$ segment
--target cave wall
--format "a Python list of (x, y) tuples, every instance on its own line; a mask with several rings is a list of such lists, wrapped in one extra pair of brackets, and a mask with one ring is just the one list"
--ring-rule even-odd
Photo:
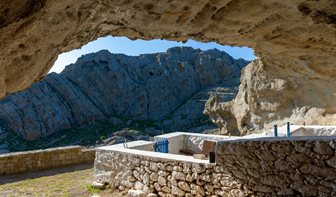
[[(269, 97), (278, 97), (280, 103), (287, 105), (292, 102), (297, 106), (313, 106), (326, 111), (319, 114), (334, 114), (334, 104), (329, 102), (329, 98), (334, 94), (333, 79), (336, 75), (335, 65), (336, 59), (336, 2), (328, 0), (313, 1), (299, 0), (262, 0), (258, 1), (250, 0), (188, 0), (184, 1), (172, 0), (163, 1), (153, 0), (139, 0), (135, 1), (123, 0), (110, 1), (106, 0), (91, 1), (87, 0), (76, 1), (62, 0), (56, 1), (48, 0), (28, 1), (12, 0), (0, 1), (0, 40), (1, 44), (0, 53), (0, 97), (26, 88), (36, 81), (40, 80), (49, 70), (59, 54), (77, 48), (99, 37), (108, 35), (119, 36), (126, 36), (132, 39), (153, 39), (158, 38), (172, 40), (184, 41), (190, 38), (200, 41), (215, 41), (221, 44), (252, 47), (263, 63), (262, 73), (266, 79), (271, 78), (284, 80), (286, 87), (267, 93)], [(251, 86), (253, 94), (249, 94), (247, 102), (241, 105), (248, 106), (256, 105), (254, 97), (270, 89), (258, 88)], [(301, 98), (295, 98), (295, 102), (291, 100), (294, 96), (287, 92), (287, 86), (296, 89), (302, 89), (295, 94)], [(293, 110), (280, 115), (283, 119), (290, 116)], [(266, 116), (262, 111), (262, 106), (258, 112), (261, 117)], [(237, 124), (241, 132), (246, 125)], [(238, 111), (233, 109), (234, 117), (238, 117)], [(246, 117), (256, 122), (260, 121)]]

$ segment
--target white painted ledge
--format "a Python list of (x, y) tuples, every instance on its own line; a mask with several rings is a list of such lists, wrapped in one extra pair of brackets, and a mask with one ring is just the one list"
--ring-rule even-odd
[(101, 150), (106, 151), (114, 151), (129, 154), (139, 155), (142, 156), (151, 157), (159, 159), (172, 160), (190, 162), (192, 163), (209, 164), (209, 160), (204, 160), (196, 159), (191, 156), (180, 155), (176, 154), (162, 153), (149, 151), (145, 151), (136, 149), (131, 149), (136, 147), (137, 146), (149, 145), (153, 144), (153, 142), (143, 141), (132, 141), (134, 142), (129, 142), (128, 145), (129, 148), (124, 148), (123, 144), (118, 144), (109, 146), (105, 146), (96, 148), (97, 151)]

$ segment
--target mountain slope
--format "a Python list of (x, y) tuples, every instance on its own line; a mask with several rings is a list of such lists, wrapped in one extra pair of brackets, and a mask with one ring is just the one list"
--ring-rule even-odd
[[(61, 74), (52, 73), (48, 75), (40, 82), (34, 84), (26, 90), (8, 96), (0, 102), (0, 125), (2, 132), (10, 130), (27, 140), (35, 140), (63, 130), (88, 124), (93, 121), (107, 120), (113, 117), (121, 117), (131, 120), (137, 120), (141, 121), (148, 120), (159, 122), (163, 122), (162, 127), (169, 129), (180, 129), (191, 123), (180, 120), (175, 114), (184, 109), (185, 119), (192, 121), (204, 118), (208, 120), (202, 113), (208, 89), (201, 98), (202, 102), (188, 104), (188, 100), (203, 90), (225, 84), (225, 86), (237, 86), (239, 82), (240, 71), (248, 62), (244, 60), (235, 60), (227, 54), (218, 50), (201, 51), (186, 47), (174, 47), (164, 53), (148, 54), (137, 56), (128, 56), (120, 54), (112, 54), (105, 50), (83, 56), (74, 64), (67, 66)], [(191, 117), (187, 114), (196, 114)]]

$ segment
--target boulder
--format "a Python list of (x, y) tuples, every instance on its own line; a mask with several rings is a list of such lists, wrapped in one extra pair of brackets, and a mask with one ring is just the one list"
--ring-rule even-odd
[(128, 197), (145, 197), (148, 195), (146, 193), (140, 190), (129, 190), (127, 194)]
[(102, 190), (105, 189), (105, 184), (97, 181), (94, 181), (92, 184), (92, 186), (93, 188)]

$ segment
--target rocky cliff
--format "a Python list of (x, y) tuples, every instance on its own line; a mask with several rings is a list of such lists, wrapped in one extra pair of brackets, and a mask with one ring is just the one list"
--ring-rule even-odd
[[(132, 1), (122, 0), (102, 0), (98, 1), (84, 0), (79, 1), (61, 0), (56, 1), (46, 0), (27, 1), (15, 0), (2, 0), (0, 4), (0, 40), (1, 44), (0, 53), (0, 97), (24, 89), (44, 77), (60, 53), (74, 49), (100, 37), (108, 35), (117, 36), (126, 36), (133, 39), (139, 38), (146, 39), (163, 39), (184, 41), (188, 39), (194, 39), (200, 41), (215, 41), (221, 44), (226, 44), (251, 47), (262, 60), (263, 67), (250, 69), (251, 73), (254, 70), (257, 77), (246, 78), (246, 87), (241, 86), (241, 98), (244, 114), (232, 109), (234, 111), (230, 119), (237, 116), (237, 124), (243, 134), (245, 129), (257, 130), (261, 127), (252, 128), (256, 125), (267, 125), (271, 116), (272, 121), (277, 121), (276, 116), (282, 122), (291, 117), (297, 117), (301, 122), (321, 124), (333, 124), (336, 111), (336, 105), (333, 101), (333, 94), (336, 90), (334, 84), (336, 73), (335, 65), (336, 59), (336, 2), (331, 0), (258, 0), (187, 0), (183, 1), (177, 0), (162, 1), (150, 0), (136, 0)], [(275, 92), (265, 85), (261, 85), (261, 90), (254, 86), (264, 81), (274, 80), (284, 84), (274, 84), (281, 87)], [(235, 127), (233, 122), (230, 126)]]
[[(319, 124), (326, 125), (336, 125), (335, 91), (336, 83), (332, 78), (316, 75), (307, 68), (305, 70), (280, 68), (273, 66), (266, 62), (259, 59), (254, 61), (243, 69), (238, 93), (235, 99), (231, 101), (222, 101), (214, 95), (207, 101), (205, 111), (211, 118), (221, 129), (222, 133), (232, 133), (243, 135), (247, 133), (254, 133), (273, 128), (273, 124), (285, 125), (287, 121), (293, 124), (302, 125), (306, 124), (309, 125)], [(300, 76), (307, 71), (307, 73), (304, 77)]]
[(217, 50), (203, 51), (185, 47), (170, 48), (166, 53), (150, 54), (135, 56), (128, 56), (121, 54), (112, 54), (107, 51), (102, 51), (86, 55), (78, 59), (77, 63), (67, 66), (61, 74), (52, 73), (48, 75), (40, 82), (34, 84), (28, 89), (8, 96), (0, 102), (0, 125), (2, 131), (11, 130), (28, 140), (35, 140), (63, 130), (84, 125), (93, 121), (104, 120), (109, 120), (113, 122), (119, 122), (125, 119), (130, 120), (148, 120), (157, 122), (161, 128), (173, 130), (177, 129), (194, 127), (202, 125), (202, 121), (208, 122), (207, 116), (203, 115), (204, 103), (213, 91), (222, 96), (224, 100), (232, 100), (236, 93), (241, 70), (248, 62), (242, 59), (236, 60), (224, 52)]
[[(137, 0), (133, 1), (121, 0), (112, 1), (108, 0), (93, 1), (89, 0), (74, 1), (66, 0), (53, 1), (49, 0), (2, 0), (0, 4), (0, 40), (1, 44), (0, 55), (0, 97), (12, 92), (24, 89), (35, 81), (39, 80), (48, 72), (59, 53), (72, 50), (100, 37), (108, 35), (119, 36), (126, 36), (130, 38), (155, 39), (186, 40), (190, 38), (201, 41), (216, 41), (221, 44), (248, 46), (255, 49), (256, 55), (273, 66), (302, 69), (307, 67), (313, 72), (328, 76), (334, 76), (335, 52), (336, 41), (335, 37), (336, 27), (336, 2), (329, 0), (312, 1), (302, 0), (261, 0), (257, 1), (253, 0), (187, 0), (183, 1), (177, 0), (162, 1), (150, 0)], [(301, 74), (300, 78), (306, 76)]]

